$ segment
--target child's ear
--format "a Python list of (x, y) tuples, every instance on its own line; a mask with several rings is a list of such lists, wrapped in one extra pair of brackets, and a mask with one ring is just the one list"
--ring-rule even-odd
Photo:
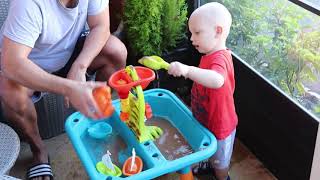
[(223, 30), (223, 28), (221, 26), (217, 26), (216, 28), (216, 32), (217, 34), (221, 34)]

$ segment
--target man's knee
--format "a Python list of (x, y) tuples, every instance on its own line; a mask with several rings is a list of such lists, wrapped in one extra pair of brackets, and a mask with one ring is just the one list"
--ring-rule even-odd
[(126, 63), (127, 54), (127, 50), (125, 46), (120, 40), (113, 36), (111, 36), (107, 43), (102, 50), (102, 54), (106, 56), (114, 62), (111, 62), (115, 65), (122, 67), (124, 67)]
[(23, 97), (19, 96), (15, 96), (17, 97), (11, 98), (8, 100), (3, 98), (3, 103), (2, 107), (4, 112), (4, 116), (9, 119), (10, 119), (16, 116), (17, 114), (19, 117), (23, 117), (27, 116), (30, 117), (30, 115), (29, 110), (32, 108), (28, 107), (31, 105), (25, 101)]
[(28, 111), (30, 108), (30, 104), (33, 105), (33, 104), (29, 102), (31, 101), (26, 88), (15, 86), (9, 83), (1, 83), (0, 98), (2, 102), (2, 106), (4, 113), (4, 115), (8, 118), (12, 116), (12, 112), (13, 112), (20, 116), (25, 116), (25, 115)]

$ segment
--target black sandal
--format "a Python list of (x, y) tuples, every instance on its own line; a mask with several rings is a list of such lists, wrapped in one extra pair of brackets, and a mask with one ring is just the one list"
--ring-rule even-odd
[(33, 166), (34, 167), (29, 168), (29, 170), (27, 172), (27, 180), (32, 180), (33, 178), (40, 177), (44, 177), (49, 176), (50, 178), (50, 180), (53, 180), (53, 176), (51, 167), (49, 163), (42, 163), (38, 164)]
[(214, 170), (210, 162), (208, 161), (202, 161), (200, 162), (199, 162), (198, 166), (197, 166), (193, 168), (192, 169), (193, 174), (196, 175), (213, 175), (214, 171)]

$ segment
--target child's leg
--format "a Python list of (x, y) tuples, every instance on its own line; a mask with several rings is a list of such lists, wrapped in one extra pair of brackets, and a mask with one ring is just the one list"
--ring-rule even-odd
[(218, 146), (217, 151), (210, 159), (210, 161), (214, 169), (215, 177), (216, 175), (217, 180), (225, 180), (228, 178), (228, 174), (230, 162), (232, 154), (234, 141), (236, 130), (234, 130), (228, 137), (222, 140), (218, 140)]

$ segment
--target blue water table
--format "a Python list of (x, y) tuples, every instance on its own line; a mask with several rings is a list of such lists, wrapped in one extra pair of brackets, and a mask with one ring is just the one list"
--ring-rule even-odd
[(190, 111), (172, 92), (162, 89), (143, 90), (155, 77), (154, 72), (149, 68), (134, 66), (127, 66), (127, 67), (113, 74), (109, 81), (109, 85), (118, 92), (120, 98), (111, 102), (115, 110), (110, 117), (100, 120), (93, 120), (86, 117), (80, 113), (76, 112), (69, 116), (65, 124), (66, 131), (72, 143), (74, 148), (90, 178), (94, 180), (111, 180), (130, 179), (145, 180), (152, 179), (165, 174), (173, 172), (177, 172), (181, 174), (180, 179), (185, 180), (189, 180), (193, 179), (190, 166), (195, 163), (199, 162), (208, 158), (215, 153), (217, 146), (216, 138), (195, 119)]

